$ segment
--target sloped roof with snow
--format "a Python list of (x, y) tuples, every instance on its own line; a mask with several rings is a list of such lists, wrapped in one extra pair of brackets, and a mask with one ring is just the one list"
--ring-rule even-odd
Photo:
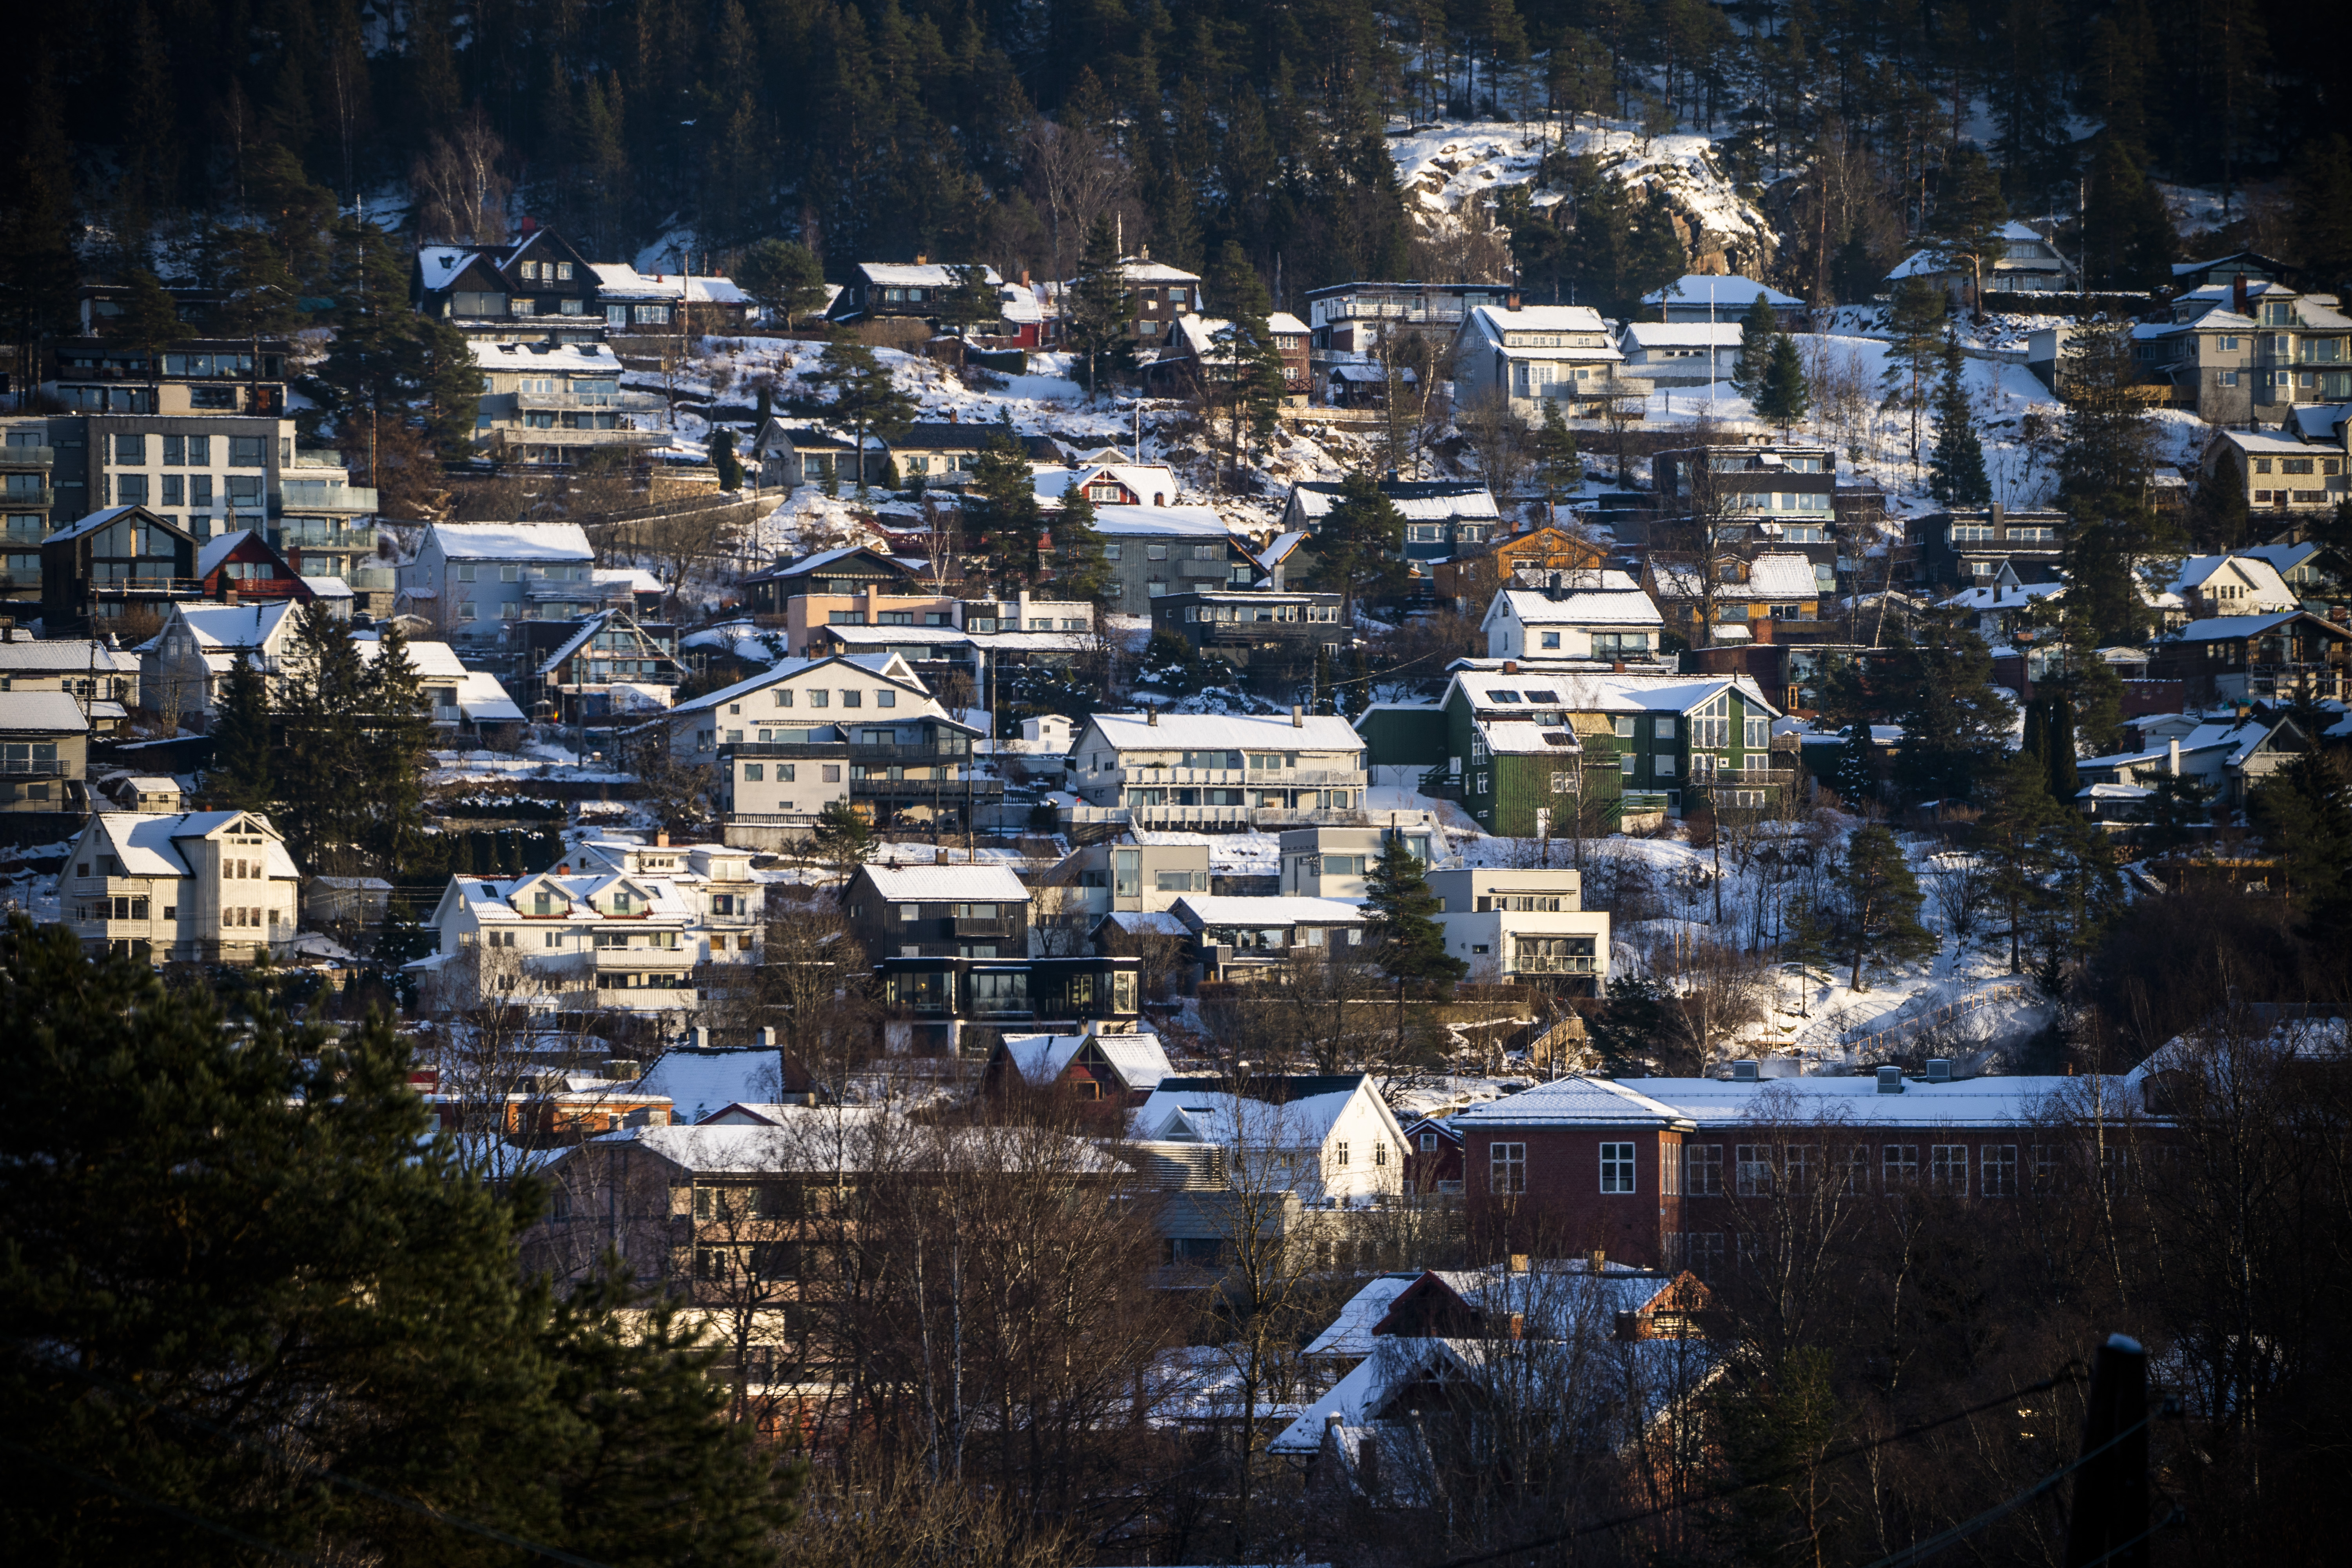
[[(703, 711), (795, 678), (829, 664), (845, 664), (901, 685), (919, 698), (924, 713), (944, 718), (945, 713), (907, 668), (903, 659), (893, 654), (867, 654), (815, 658), (788, 658), (761, 672), (722, 689), (675, 705), (674, 713)], [(821, 723), (836, 721), (829, 710), (825, 718), (803, 720), (794, 715), (792, 722)]]
[(1743, 341), (1743, 329), (1737, 323), (1674, 322), (1670, 323), (1636, 322), (1628, 324), (1620, 336), (1621, 346), (1645, 350), (1666, 348), (1738, 348)]
[(1525, 720), (1478, 720), (1475, 726), (1489, 752), (1504, 755), (1551, 755), (1574, 758), (1582, 749), (1574, 732), (1563, 725), (1544, 725)]
[(70, 692), (53, 690), (0, 691), (0, 731), (15, 733), (79, 733), (88, 731), (89, 722), (77, 699)]
[(1653, 600), (1624, 574), (1606, 573), (1603, 577), (1623, 578), (1623, 587), (1607, 584), (1609, 591), (1569, 592), (1557, 601), (1545, 593), (1509, 589), (1498, 594), (1489, 606), (1486, 621), (1515, 619), (1528, 626), (1663, 626), (1663, 617)]
[(2176, 634), (2173, 639), (2183, 642), (2202, 642), (2251, 637), (2298, 620), (2309, 622), (2336, 637), (2352, 638), (2352, 632), (2305, 612), (2294, 611), (2264, 616), (2211, 617), (2189, 622)]
[[(413, 640), (405, 643), (405, 652), (411, 666), (418, 675), (463, 679), (468, 673), (453, 648), (446, 642)], [(352, 633), (353, 648), (363, 663), (372, 664), (381, 653), (382, 644), (379, 635), (372, 630), (363, 630)]]
[[(908, 264), (868, 262), (857, 264), (857, 269), (870, 283), (882, 286), (946, 289), (958, 286), (961, 280), (958, 274), (961, 268), (942, 264)], [(992, 266), (980, 268), (985, 285), (999, 289), (1004, 281)]]
[(478, 368), (487, 372), (533, 373), (557, 371), (617, 374), (623, 367), (615, 353), (602, 343), (560, 344), (472, 341), (468, 346)]
[(1301, 714), (1296, 725), (1287, 715), (1224, 715), (1161, 713), (1155, 723), (1144, 713), (1097, 713), (1087, 721), (1116, 750), (1208, 749), (1360, 752), (1364, 742), (1346, 719), (1331, 715)]
[(263, 604), (200, 605), (182, 605), (174, 606), (179, 619), (202, 651), (258, 649), (267, 647), (282, 627), (286, 627), (296, 606), (292, 600), (279, 600)]
[(1458, 689), (1477, 710), (1526, 708), (1604, 713), (1687, 712), (1727, 690), (1737, 690), (1748, 704), (1776, 716), (1780, 711), (1746, 675), (1722, 676), (1641, 675), (1609, 672), (1517, 672), (1457, 668), (1449, 683), (1448, 694)]
[(1032, 894), (1010, 868), (1000, 864), (918, 865), (897, 867), (868, 862), (862, 869), (883, 900), (895, 902), (953, 902), (974, 901), (1027, 903)]
[(519, 522), (432, 523), (427, 535), (451, 559), (581, 563), (593, 562), (594, 552), (583, 530), (577, 523)]
[(1652, 306), (1705, 304), (1711, 299), (1717, 308), (1748, 309), (1756, 296), (1761, 293), (1775, 309), (1795, 309), (1804, 304), (1802, 300), (1740, 275), (1686, 274), (1664, 288), (1643, 296), (1642, 303)]
[[(1713, 594), (1718, 601), (1738, 601), (1815, 598), (1821, 587), (1810, 559), (1798, 553), (1760, 553), (1749, 563), (1747, 582), (1716, 584)], [(1660, 591), (1667, 596), (1695, 600), (1704, 597), (1705, 583), (1696, 567), (1677, 563), (1662, 563), (1653, 566)]]
[(671, 1101), (676, 1121), (694, 1124), (734, 1103), (772, 1103), (786, 1091), (781, 1053), (774, 1048), (714, 1049), (673, 1048), (665, 1052), (649, 1066), (633, 1088), (635, 1093), (666, 1095)]
[(1360, 925), (1367, 919), (1360, 905), (1338, 900), (1295, 896), (1223, 896), (1194, 894), (1177, 899), (1171, 910), (1193, 930), (1208, 927), (1271, 927), (1307, 924)]

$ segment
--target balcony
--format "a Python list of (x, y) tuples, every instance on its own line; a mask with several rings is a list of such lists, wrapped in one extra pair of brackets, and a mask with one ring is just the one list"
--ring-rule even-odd
[(11, 488), (0, 499), (0, 503), (11, 508), (48, 510), (55, 505), (54, 491), (47, 484), (33, 489)]
[(1016, 934), (1015, 921), (1004, 918), (982, 919), (957, 917), (951, 921), (951, 933), (955, 938), (985, 939), (1009, 939)]
[(1271, 770), (1162, 768), (1124, 771), (1119, 781), (1128, 788), (1185, 785), (1214, 785), (1231, 787), (1340, 787), (1357, 789), (1368, 787), (1365, 774), (1358, 771), (1297, 768)]
[(71, 777), (74, 765), (66, 760), (0, 758), (0, 777)]
[[(272, 514), (281, 514), (288, 510), (320, 510), (373, 513), (378, 510), (378, 491), (374, 488), (316, 479), (283, 479), (271, 506)], [(367, 547), (373, 548), (372, 536)]]
[(37, 466), (45, 469), (55, 466), (55, 449), (48, 445), (23, 446), (11, 444), (0, 448), (0, 466)]
[(936, 800), (941, 804), (956, 804), (968, 798), (975, 802), (1001, 799), (1005, 790), (1003, 781), (992, 777), (946, 780), (898, 778), (852, 778), (849, 787), (853, 796), (927, 803)]
[(654, 394), (624, 391), (614, 393), (515, 393), (518, 410), (556, 412), (592, 410), (618, 410), (651, 412), (664, 407), (664, 399)]
[(1508, 973), (1536, 974), (1592, 974), (1598, 973), (1600, 961), (1596, 956), (1528, 957), (1516, 959), (1509, 967)]

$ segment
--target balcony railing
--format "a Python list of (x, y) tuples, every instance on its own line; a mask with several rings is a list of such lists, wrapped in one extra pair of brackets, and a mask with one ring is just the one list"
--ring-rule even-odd
[(54, 490), (46, 484), (37, 489), (27, 489), (12, 488), (0, 497), (0, 503), (8, 507), (47, 510), (55, 505)]
[(70, 777), (73, 766), (68, 761), (55, 759), (0, 759), (0, 776)]
[(853, 795), (927, 802), (936, 798), (942, 804), (953, 804), (968, 797), (976, 801), (1003, 797), (1004, 787), (1003, 781), (990, 778), (940, 780), (909, 778), (906, 779), (870, 778), (852, 778), (849, 787)]
[(47, 444), (36, 446), (23, 446), (11, 444), (0, 449), (0, 464), (22, 466), (37, 466), (46, 468), (55, 466), (55, 449)]
[(958, 917), (952, 920), (952, 934), (958, 938), (1009, 938), (1015, 934), (1014, 922), (1003, 918), (981, 919)]
[(1366, 775), (1357, 771), (1297, 768), (1269, 770), (1168, 768), (1127, 769), (1120, 777), (1129, 788), (1197, 784), (1249, 787), (1367, 787)]
[(1509, 967), (1510, 972), (1523, 973), (1549, 973), (1591, 974), (1598, 972), (1599, 960), (1593, 956), (1553, 956), (1549, 957), (1527, 957), (1516, 959)]
[(283, 480), (270, 509), (279, 515), (289, 510), (314, 510), (372, 513), (378, 510), (380, 493), (373, 488), (312, 480)]

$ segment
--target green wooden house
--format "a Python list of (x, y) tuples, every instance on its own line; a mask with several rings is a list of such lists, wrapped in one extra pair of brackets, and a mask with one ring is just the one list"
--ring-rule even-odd
[(1489, 833), (1517, 837), (1570, 832), (1580, 805), (1586, 832), (1608, 832), (1628, 816), (1682, 812), (1703, 793), (1743, 805), (1762, 805), (1767, 790), (1788, 785), (1790, 775), (1771, 766), (1769, 723), (1780, 715), (1748, 679), (1738, 676), (1658, 676), (1588, 672), (1543, 672), (1507, 668), (1456, 668), (1440, 705), (1445, 722), (1445, 756), (1423, 780), (1423, 792), (1455, 799)]

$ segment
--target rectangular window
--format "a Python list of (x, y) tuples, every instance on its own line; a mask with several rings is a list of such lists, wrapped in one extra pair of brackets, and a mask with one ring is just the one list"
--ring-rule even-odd
[(1735, 1146), (1735, 1183), (1737, 1194), (1743, 1197), (1769, 1196), (1772, 1193), (1776, 1174), (1771, 1145), (1750, 1145)]
[(764, 775), (764, 765), (761, 763), (745, 763), (741, 773), (745, 782), (762, 782)]
[(1918, 1175), (1918, 1150), (1916, 1145), (1885, 1144), (1882, 1150), (1882, 1184), (1884, 1190), (1891, 1192), (1916, 1183)]
[(165, 474), (161, 479), (161, 505), (171, 508), (177, 508), (184, 505), (184, 477), (178, 474)]
[(1635, 1192), (1635, 1145), (1631, 1142), (1603, 1142), (1600, 1147), (1600, 1191), (1604, 1194), (1632, 1194)]
[(1334, 1162), (1338, 1167), (1345, 1168), (1349, 1163), (1349, 1147), (1347, 1141), (1341, 1140), (1333, 1143)]
[[(189, 475), (189, 506), (199, 510), (209, 509), (214, 503), (213, 476), (200, 473)], [(197, 438), (190, 437), (192, 445)]]
[(124, 473), (116, 476), (116, 504), (125, 506), (148, 504), (149, 500), (149, 477), (143, 474)]
[(1685, 1146), (1685, 1194), (1691, 1196), (1715, 1196), (1722, 1194), (1722, 1150), (1720, 1145), (1710, 1144), (1703, 1145), (1692, 1144)]
[(1980, 1151), (1979, 1192), (1985, 1198), (2016, 1196), (2017, 1186), (2018, 1148), (2013, 1145), (1984, 1145)]
[(228, 437), (228, 466), (232, 468), (264, 468), (267, 464), (267, 438), (260, 437), (232, 436)]
[(1527, 1189), (1526, 1146), (1523, 1142), (1495, 1142), (1490, 1145), (1490, 1191), (1496, 1194), (1508, 1195), (1523, 1194)]
[(141, 434), (118, 434), (114, 440), (115, 452), (114, 460), (117, 464), (142, 465), (145, 464), (145, 436)]
[(1964, 1195), (1969, 1192), (1969, 1154), (1967, 1145), (1930, 1145), (1929, 1182), (1935, 1189)]
[(2031, 1174), (2034, 1192), (2049, 1192), (2056, 1188), (2063, 1157), (2062, 1147), (2051, 1145), (2030, 1145)]

